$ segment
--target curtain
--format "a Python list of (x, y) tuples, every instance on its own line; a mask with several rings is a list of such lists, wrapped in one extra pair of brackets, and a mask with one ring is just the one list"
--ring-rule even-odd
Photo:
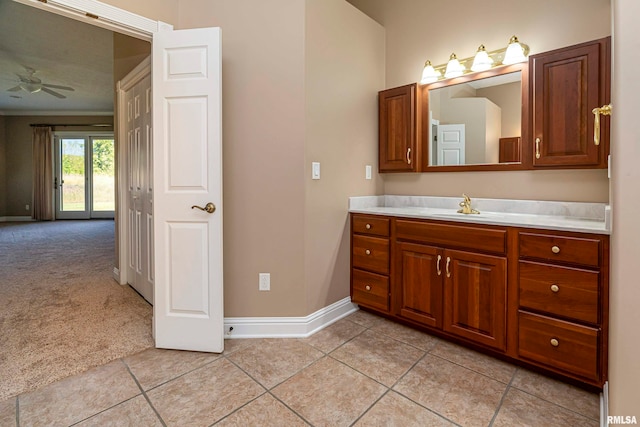
[(53, 203), (53, 160), (52, 137), (52, 131), (51, 127), (34, 127), (33, 132), (33, 168), (34, 172), (33, 181), (33, 212), (32, 217), (36, 220), (54, 220)]

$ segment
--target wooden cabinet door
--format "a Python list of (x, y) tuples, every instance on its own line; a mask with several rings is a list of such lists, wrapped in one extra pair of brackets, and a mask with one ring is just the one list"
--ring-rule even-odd
[(609, 103), (610, 83), (610, 38), (590, 42), (533, 56), (530, 59), (533, 117), (533, 130), (532, 141), (534, 166), (606, 167), (609, 144), (609, 119), (601, 115), (601, 142), (597, 147), (594, 143), (594, 115), (591, 110)]
[(400, 316), (429, 326), (441, 328), (442, 322), (442, 279), (444, 272), (443, 253), (442, 249), (430, 246), (407, 243), (397, 243), (394, 249), (396, 280), (397, 287), (394, 291), (397, 296), (396, 313)]
[(417, 171), (416, 134), (416, 84), (408, 85), (379, 92), (379, 172), (387, 172)]
[(505, 350), (506, 342), (506, 286), (507, 282), (506, 267), (506, 258), (459, 251), (448, 250), (444, 252), (444, 314), (443, 329), (448, 332), (500, 350)]

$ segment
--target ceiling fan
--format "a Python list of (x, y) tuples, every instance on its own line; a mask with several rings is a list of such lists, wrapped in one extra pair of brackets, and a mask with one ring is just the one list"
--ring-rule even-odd
[(25, 67), (25, 74), (20, 74), (16, 73), (20, 81), (18, 85), (6, 91), (15, 92), (22, 90), (31, 93), (44, 92), (61, 99), (65, 99), (66, 96), (52, 89), (75, 91), (72, 87), (43, 83), (41, 79), (34, 76), (36, 70), (29, 67)]

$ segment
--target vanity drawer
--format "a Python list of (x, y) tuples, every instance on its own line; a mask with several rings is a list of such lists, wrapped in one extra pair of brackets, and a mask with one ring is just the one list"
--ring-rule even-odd
[(352, 220), (353, 233), (364, 234), (375, 236), (389, 237), (389, 219), (385, 218), (380, 218), (363, 215), (353, 215)]
[(519, 315), (518, 340), (518, 353), (521, 357), (555, 368), (564, 370), (589, 379), (599, 380), (598, 354), (599, 330), (584, 326), (543, 316), (536, 315), (520, 311)]
[(472, 249), (502, 254), (506, 252), (506, 239), (507, 231), (504, 229), (498, 229), (486, 228), (475, 226), (472, 227), (442, 224), (438, 223), (403, 220), (398, 220), (395, 220), (396, 239), (401, 240), (421, 242), (442, 246), (455, 248)]
[(519, 239), (520, 257), (564, 262), (594, 267), (599, 267), (600, 240), (596, 239), (572, 237), (549, 234), (542, 234), (524, 233), (520, 232)]
[(519, 300), (520, 306), (582, 321), (597, 324), (599, 319), (598, 301), (599, 295), (599, 273), (593, 271), (563, 267), (524, 261), (519, 262)]
[(389, 311), (389, 281), (388, 277), (356, 269), (352, 269), (352, 302), (356, 304), (360, 304), (385, 311)]
[(383, 274), (389, 274), (389, 240), (382, 238), (357, 235), (353, 235), (352, 246), (352, 259), (353, 267), (371, 271)]

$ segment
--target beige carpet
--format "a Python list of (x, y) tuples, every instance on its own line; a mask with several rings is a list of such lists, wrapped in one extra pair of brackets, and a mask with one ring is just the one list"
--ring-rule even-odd
[(151, 331), (152, 307), (128, 286), (120, 286), (112, 277), (114, 262), (114, 222), (109, 220), (0, 223), (0, 400), (38, 388), (60, 379), (153, 346)]

